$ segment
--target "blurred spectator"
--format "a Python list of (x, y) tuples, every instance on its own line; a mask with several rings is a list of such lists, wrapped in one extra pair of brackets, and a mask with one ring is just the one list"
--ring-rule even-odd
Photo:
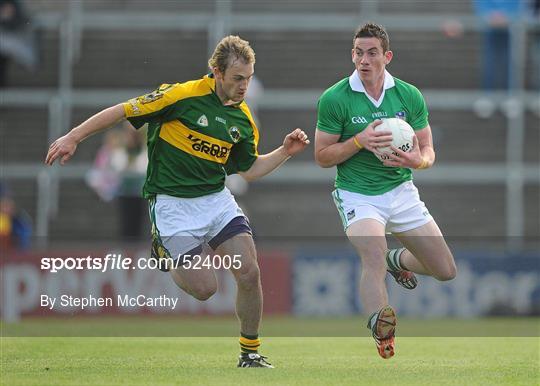
[(142, 196), (142, 189), (145, 179), (148, 160), (145, 142), (145, 135), (144, 130), (140, 131), (135, 130), (127, 121), (124, 124), (124, 149), (126, 156), (121, 181), (117, 195), (120, 214), (121, 228), (121, 235), (124, 240), (135, 240), (141, 238), (144, 232), (143, 226), (148, 216), (148, 209), (147, 202)]
[(96, 155), (93, 166), (86, 176), (86, 182), (97, 194), (102, 200), (108, 202), (114, 199), (118, 190), (120, 179), (118, 168), (114, 167), (120, 163), (117, 158), (126, 159), (121, 144), (122, 140), (119, 130), (111, 130), (105, 134), (103, 143)]
[(257, 126), (260, 126), (258, 104), (264, 93), (264, 87), (262, 83), (259, 78), (254, 74), (249, 84), (249, 85), (245, 99), (246, 103), (248, 104), (253, 117)]
[(441, 28), (444, 34), (447, 38), (459, 38), (463, 37), (464, 33), (464, 27), (462, 23), (458, 20), (452, 19), (448, 19), (442, 23)]
[(483, 44), (482, 59), (483, 63), (482, 84), (483, 89), (487, 91), (507, 89), (509, 85), (510, 57), (510, 22), (519, 18), (524, 10), (526, 0), (474, 0), (474, 6), (476, 14), (480, 19), (483, 25)]
[(13, 249), (27, 249), (30, 245), (30, 239), (32, 232), (31, 220), (29, 215), (24, 211), (18, 208), (17, 207), (6, 186), (0, 183), (0, 249), (4, 250)]
[(120, 235), (123, 240), (135, 240), (143, 236), (145, 220), (147, 216), (147, 203), (142, 197), (142, 187), (144, 183), (147, 164), (147, 158), (144, 131), (137, 131), (126, 121), (121, 129), (110, 131), (106, 134), (104, 141), (96, 156), (93, 167), (87, 176), (87, 182), (103, 201), (110, 201), (116, 198), (118, 207)]
[(9, 61), (12, 60), (29, 70), (35, 70), (38, 64), (37, 43), (37, 36), (28, 16), (19, 0), (0, 0), (0, 87), (6, 87), (6, 74)]

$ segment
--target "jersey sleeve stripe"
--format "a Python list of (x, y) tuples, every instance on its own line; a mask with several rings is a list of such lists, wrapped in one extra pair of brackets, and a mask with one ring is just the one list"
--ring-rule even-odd
[(156, 90), (151, 93), (131, 99), (123, 103), (125, 113), (127, 118), (142, 116), (159, 112), (165, 108), (174, 104), (181, 100), (188, 98), (203, 96), (212, 93), (212, 84), (205, 78), (197, 80), (191, 81), (180, 84), (169, 85), (163, 84)]
[(245, 102), (242, 102), (239, 106), (242, 111), (247, 117), (253, 129), (254, 139), (254, 148), (255, 146), (254, 152), (256, 156), (258, 156), (258, 152), (259, 132), (257, 126), (249, 109), (249, 108)]

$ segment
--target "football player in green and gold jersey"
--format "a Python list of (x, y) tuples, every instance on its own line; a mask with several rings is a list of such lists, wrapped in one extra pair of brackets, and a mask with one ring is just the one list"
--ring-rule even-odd
[[(390, 273), (398, 283), (408, 289), (414, 289), (418, 283), (414, 273), (430, 275), (440, 280), (452, 280), (456, 274), (454, 259), (437, 225), (419, 197), (418, 191), (412, 182), (412, 169), (423, 169), (433, 165), (435, 157), (425, 101), (416, 87), (392, 76), (386, 69), (393, 56), (389, 48), (389, 38), (383, 27), (368, 22), (356, 31), (353, 38), (352, 59), (356, 69), (351, 76), (339, 81), (324, 92), (319, 99), (317, 129), (315, 139), (315, 159), (321, 167), (338, 166), (333, 197), (346, 233), (362, 260), (362, 272), (360, 282), (360, 293), (364, 310), (370, 314), (368, 325), (375, 339), (379, 354), (386, 359), (394, 355), (395, 312), (388, 302), (385, 280), (386, 272)], [(373, 130), (386, 118), (398, 118), (406, 120), (415, 131), (412, 150), (408, 153), (392, 147), (394, 153), (382, 163), (375, 155), (379, 148), (391, 146), (392, 132)], [(394, 234), (405, 248), (387, 250), (386, 231)]]
[(240, 322), (240, 348), (239, 367), (272, 367), (258, 352), (260, 342), (258, 334), (262, 311), (262, 293), (259, 268), (251, 230), (248, 221), (225, 185), (226, 174), (238, 173), (248, 180), (257, 179), (273, 171), (289, 158), (304, 150), (309, 141), (305, 133), (298, 128), (285, 136), (282, 146), (267, 154), (259, 155), (257, 149), (259, 137), (258, 129), (244, 99), (254, 73), (255, 55), (248, 42), (236, 36), (227, 36), (219, 42), (209, 62), (211, 73), (201, 79), (175, 84), (164, 84), (151, 93), (108, 108), (96, 114), (51, 144), (45, 162), (51, 166), (57, 158), (62, 165), (72, 157), (79, 143), (89, 136), (112, 126), (125, 118), (136, 128), (148, 124), (148, 168), (143, 194), (149, 200), (152, 225), (152, 257), (158, 261), (161, 270), (169, 271), (176, 284), (185, 291), (199, 300), (206, 300), (217, 291), (217, 282), (213, 267), (200, 265), (203, 245), (208, 245), (220, 256), (228, 256), (219, 265), (230, 267), (238, 286), (236, 309)]

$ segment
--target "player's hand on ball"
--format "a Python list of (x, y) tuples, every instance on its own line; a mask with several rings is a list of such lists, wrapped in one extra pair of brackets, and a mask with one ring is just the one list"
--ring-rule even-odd
[(77, 147), (77, 143), (75, 139), (71, 137), (69, 133), (59, 138), (50, 145), (45, 161), (46, 165), (52, 165), (56, 159), (60, 158), (60, 164), (63, 165), (73, 156)]
[(410, 168), (414, 169), (418, 167), (422, 162), (422, 156), (419, 145), (418, 139), (415, 134), (413, 137), (413, 147), (409, 152), (405, 152), (391, 145), (392, 152), (387, 154), (388, 159), (382, 162), (385, 166)]
[(356, 138), (359, 144), (371, 152), (378, 153), (378, 148), (387, 147), (391, 145), (392, 139), (392, 132), (388, 131), (375, 131), (375, 127), (379, 126), (384, 121), (380, 120), (375, 120), (368, 125), (362, 132), (356, 134)]
[(293, 156), (299, 153), (305, 149), (310, 142), (307, 136), (303, 130), (297, 128), (285, 137), (283, 144), (284, 149), (289, 156)]

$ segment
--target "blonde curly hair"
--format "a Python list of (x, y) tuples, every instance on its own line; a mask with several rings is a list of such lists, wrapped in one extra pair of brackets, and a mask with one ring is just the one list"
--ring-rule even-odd
[(224, 73), (226, 70), (234, 61), (239, 59), (248, 64), (255, 63), (255, 53), (249, 44), (249, 42), (240, 38), (239, 36), (229, 35), (221, 40), (217, 45), (211, 57), (208, 61), (208, 65), (210, 69), (217, 68), (220, 72)]

